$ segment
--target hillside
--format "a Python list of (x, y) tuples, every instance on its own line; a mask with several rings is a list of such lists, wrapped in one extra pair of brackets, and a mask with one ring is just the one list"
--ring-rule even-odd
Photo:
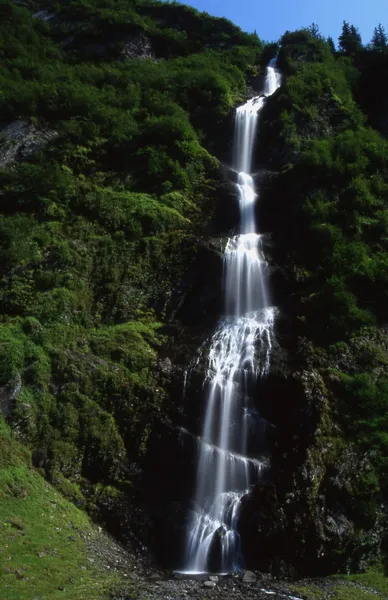
[[(0, 383), (4, 387), (3, 412), (33, 451), (33, 462), (53, 482), (59, 474), (74, 483), (74, 499), (94, 511), (108, 510), (109, 502), (131, 491), (131, 468), (144, 453), (153, 421), (158, 418), (165, 398), (154, 369), (157, 350), (163, 341), (162, 326), (182, 303), (188, 291), (179, 283), (188, 269), (196, 260), (206, 261), (207, 249), (197, 245), (198, 236), (212, 217), (222, 185), (219, 162), (211, 152), (214, 138), (213, 131), (228, 132), (233, 107), (245, 94), (245, 71), (255, 72), (261, 46), (256, 38), (242, 33), (232, 25), (180, 7), (148, 3), (123, 3), (121, 11), (102, 2), (93, 6), (76, 3), (46, 6), (56, 14), (54, 19), (2, 1), (2, 74), (1, 114), (4, 123), (1, 148), (3, 311)], [(133, 40), (139, 51), (142, 32), (146, 32), (157, 58), (127, 58), (123, 39)], [(198, 40), (186, 41), (178, 23), (187, 16), (198, 27)], [(95, 36), (106, 49), (107, 55), (93, 54), (89, 42)], [(161, 30), (158, 23), (164, 19), (175, 28)], [(204, 52), (195, 52), (206, 39), (210, 48)], [(118, 47), (111, 48), (112, 27)], [(214, 41), (207, 34), (215, 22)], [(198, 273), (197, 278), (210, 277), (205, 273)]]
[[(195, 436), (185, 438), (181, 432), (198, 430), (201, 391), (207, 366), (197, 357), (197, 348), (205, 349), (222, 311), (223, 250), (238, 221), (236, 176), (231, 168), (235, 108), (262, 91), (266, 64), (276, 55), (283, 85), (264, 103), (255, 152), (255, 181), (261, 192), (257, 211), (277, 314), (270, 372), (252, 392), (268, 427), (265, 442), (269, 465), (264, 477), (244, 499), (240, 527), (247, 567), (280, 579), (362, 573), (360, 585), (303, 581), (294, 588), (299, 597), (369, 598), (372, 584), (384, 598), (388, 588), (383, 573), (387, 558), (388, 379), (387, 288), (388, 96), (382, 83), (388, 67), (388, 49), (383, 30), (369, 47), (346, 25), (338, 50), (314, 28), (284, 34), (278, 44), (268, 44), (228, 22), (179, 4), (147, 0), (0, 1), (0, 238), (1, 242), (0, 411), (0, 554), (11, 554), (11, 567), (6, 560), (0, 590), (5, 598), (57, 598), (91, 598), (157, 598), (125, 582), (127, 566), (170, 573), (180, 558), (195, 473)], [(108, 560), (111, 543), (122, 567), (115, 571)], [(162, 593), (182, 594), (168, 583)], [(200, 599), (202, 587), (185, 590)], [(278, 588), (278, 598), (294, 591)]]
[(0, 503), (1, 507), (0, 538), (1, 565), (0, 588), (2, 597), (12, 600), (40, 598), (62, 598), (65, 592), (67, 598), (91, 600), (108, 594), (128, 577), (128, 556), (117, 544), (89, 521), (86, 514), (69, 502), (32, 468), (30, 453), (14, 439), (9, 428), (0, 420)]

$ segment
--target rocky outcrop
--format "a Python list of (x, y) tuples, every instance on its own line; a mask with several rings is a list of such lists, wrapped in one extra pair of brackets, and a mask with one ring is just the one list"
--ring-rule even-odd
[(124, 40), (124, 46), (121, 51), (121, 56), (125, 59), (149, 59), (153, 60), (155, 57), (154, 51), (151, 42), (144, 34), (140, 34), (138, 35), (134, 35)]
[(0, 412), (4, 415), (5, 419), (9, 417), (12, 410), (14, 401), (16, 400), (20, 393), (22, 385), (21, 375), (18, 373), (13, 380), (4, 386), (0, 387)]
[(60, 135), (54, 130), (36, 125), (26, 120), (18, 120), (3, 126), (0, 130), (0, 168), (8, 167), (27, 159), (34, 153), (41, 150), (47, 145), (51, 143)]

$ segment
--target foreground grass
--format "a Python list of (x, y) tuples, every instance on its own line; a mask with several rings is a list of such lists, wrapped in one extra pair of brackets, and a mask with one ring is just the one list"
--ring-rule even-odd
[(325, 580), (324, 587), (314, 583), (307, 585), (299, 586), (294, 588), (295, 593), (302, 595), (310, 600), (324, 600), (328, 598), (338, 600), (367, 600), (381, 598), (388, 599), (388, 577), (385, 576), (382, 570), (375, 569), (362, 574), (345, 576), (339, 575)]
[[(335, 591), (337, 595), (334, 597), (340, 600), (356, 600), (360, 599), (376, 598), (376, 592), (380, 594), (383, 598), (388, 598), (388, 579), (381, 570), (371, 570), (363, 574), (341, 577), (341, 581), (336, 584)], [(359, 588), (358, 585), (363, 587)], [(351, 584), (357, 584), (355, 586)]]
[(99, 561), (97, 552), (89, 550), (108, 543), (104, 535), (99, 533), (89, 520), (86, 515), (65, 499), (35, 471), (28, 464), (28, 454), (12, 437), (4, 424), (0, 422), (0, 598), (8, 600), (54, 600), (61, 598), (80, 600), (97, 600), (105, 596), (118, 582), (119, 575), (103, 567)]

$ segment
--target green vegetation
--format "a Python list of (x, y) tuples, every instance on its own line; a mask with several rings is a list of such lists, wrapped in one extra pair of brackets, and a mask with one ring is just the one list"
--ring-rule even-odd
[[(309, 365), (318, 369), (325, 384), (325, 394), (330, 406), (330, 415), (320, 425), (314, 440), (316, 456), (311, 465), (321, 468), (321, 476), (312, 488), (315, 498), (322, 493), (328, 510), (344, 512), (359, 531), (337, 554), (332, 546), (334, 567), (341, 571), (351, 561), (350, 569), (366, 567), (359, 559), (363, 555), (367, 563), (373, 561), (384, 548), (386, 519), (384, 506), (388, 498), (387, 467), (388, 440), (387, 436), (388, 384), (386, 320), (388, 272), (387, 239), (388, 143), (380, 124), (387, 116), (386, 95), (381, 88), (380, 118), (374, 112), (376, 105), (371, 103), (367, 86), (372, 84), (368, 71), (371, 67), (376, 77), (378, 63), (380, 76), (388, 64), (382, 28), (376, 30), (372, 45), (364, 48), (356, 28), (344, 22), (339, 52), (314, 29), (286, 33), (282, 38), (279, 59), (286, 76), (282, 87), (264, 108), (262, 140), (270, 161), (279, 174), (268, 190), (268, 229), (274, 232), (277, 247), (275, 260), (286, 267), (290, 294), (285, 299), (283, 308), (289, 317), (296, 335), (310, 349), (306, 356)], [(345, 479), (345, 455), (341, 447), (353, 452), (352, 464), (360, 465), (340, 492), (333, 484), (334, 477)], [(346, 591), (341, 591), (337, 597), (346, 598)], [(334, 445), (338, 452), (326, 451)], [(328, 436), (325, 442), (322, 431)]]
[(294, 588), (295, 594), (305, 594), (309, 600), (324, 600), (329, 598), (333, 598), (337, 600), (368, 600), (374, 598), (383, 598), (387, 597), (388, 591), (388, 582), (382, 571), (376, 570), (372, 570), (359, 575), (343, 576), (337, 576), (334, 578), (325, 580), (320, 586), (318, 583), (312, 583), (308, 585), (298, 586)]
[[(289, 289), (282, 308), (310, 363), (318, 371), (328, 408), (317, 419), (322, 429), (297, 450), (320, 468), (306, 505), (306, 515), (320, 496), (341, 507), (354, 526), (351, 537), (333, 548), (334, 559), (326, 569), (364, 568), (384, 552), (384, 510), (388, 497), (387, 467), (388, 383), (386, 324), (387, 284), (388, 105), (384, 84), (388, 71), (387, 35), (379, 24), (369, 46), (364, 46), (356, 27), (345, 22), (337, 50), (332, 39), (322, 39), (317, 26), (285, 34), (278, 44), (263, 45), (255, 34), (247, 35), (230, 23), (176, 3), (153, 0), (66, 0), (31, 0), (27, 8), (0, 0), (0, 109), (5, 130), (0, 136), (0, 255), (1, 261), (0, 408), (18, 439), (1, 423), (0, 444), (0, 503), (7, 516), (0, 528), (1, 548), (11, 548), (12, 563), (5, 575), (4, 596), (53, 597), (63, 585), (74, 598), (90, 598), (113, 583), (83, 569), (87, 548), (80, 532), (92, 531), (86, 517), (74, 505), (103, 520), (136, 495), (135, 467), (143, 461), (154, 423), (161, 419), (166, 395), (155, 370), (158, 352), (165, 341), (165, 323), (175, 308), (172, 299), (196, 259), (198, 240), (212, 221), (222, 188), (219, 161), (229, 154), (234, 107), (246, 97), (248, 83), (263, 72), (263, 66), (279, 48), (279, 64), (284, 76), (282, 88), (264, 105), (258, 157), (277, 172), (266, 188), (271, 198), (262, 214), (275, 238), (274, 259), (282, 267)], [(348, 449), (356, 476), (334, 491), (329, 481)], [(386, 593), (386, 579), (368, 572), (360, 581)], [(334, 591), (338, 598), (369, 591), (338, 584)], [(48, 516), (50, 526), (32, 518), (40, 511)], [(54, 574), (51, 581), (43, 583), (47, 567)]]
[(4, 421), (0, 418), (0, 500), (1, 508), (0, 531), (0, 554), (1, 558), (0, 597), (12, 600), (40, 598), (46, 600), (63, 597), (64, 591), (68, 598), (80, 600), (97, 600), (114, 587), (120, 580), (119, 574), (105, 568), (92, 550), (93, 545), (108, 546), (109, 540), (92, 525), (85, 514), (64, 498), (36, 472), (31, 468), (29, 452), (16, 441)]
[[(107, 518), (106, 507), (127, 501), (134, 492), (130, 464), (142, 462), (153, 423), (160, 419), (165, 393), (154, 375), (157, 352), (164, 340), (160, 330), (170, 311), (171, 290), (178, 286), (197, 254), (196, 241), (212, 217), (220, 183), (219, 153), (230, 144), (232, 111), (246, 93), (246, 77), (258, 74), (262, 45), (256, 35), (245, 34), (225, 19), (217, 19), (181, 5), (150, 0), (33, 2), (25, 9), (8, 0), (0, 0), (0, 109), (6, 130), (0, 138), (0, 193), (2, 209), (0, 224), (1, 285), (0, 372), (4, 414), (32, 455), (33, 465), (67, 497), (96, 516)], [(25, 156), (14, 149), (26, 142)], [(41, 9), (44, 18), (32, 17)]]

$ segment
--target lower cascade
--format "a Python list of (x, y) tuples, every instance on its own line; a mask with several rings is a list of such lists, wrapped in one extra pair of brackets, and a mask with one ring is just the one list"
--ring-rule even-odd
[[(269, 370), (275, 311), (270, 305), (267, 286), (266, 265), (262, 252), (260, 235), (256, 232), (255, 213), (256, 194), (251, 174), (251, 167), (255, 136), (260, 112), (265, 102), (265, 97), (274, 93), (281, 83), (274, 58), (267, 68), (263, 95), (250, 100), (236, 110), (234, 166), (238, 174), (240, 217), (240, 234), (229, 239), (224, 252), (225, 286), (225, 316), (219, 324), (212, 338), (208, 359), (205, 406), (202, 434), (198, 441), (198, 462), (195, 492), (195, 507), (188, 531), (185, 559), (185, 573), (221, 572), (228, 573), (241, 569), (243, 562), (238, 525), (241, 499), (259, 479), (264, 464), (260, 457), (250, 455), (251, 438), (257, 421), (255, 408), (249, 393)], [(256, 349), (261, 347), (260, 360), (256, 358)]]

